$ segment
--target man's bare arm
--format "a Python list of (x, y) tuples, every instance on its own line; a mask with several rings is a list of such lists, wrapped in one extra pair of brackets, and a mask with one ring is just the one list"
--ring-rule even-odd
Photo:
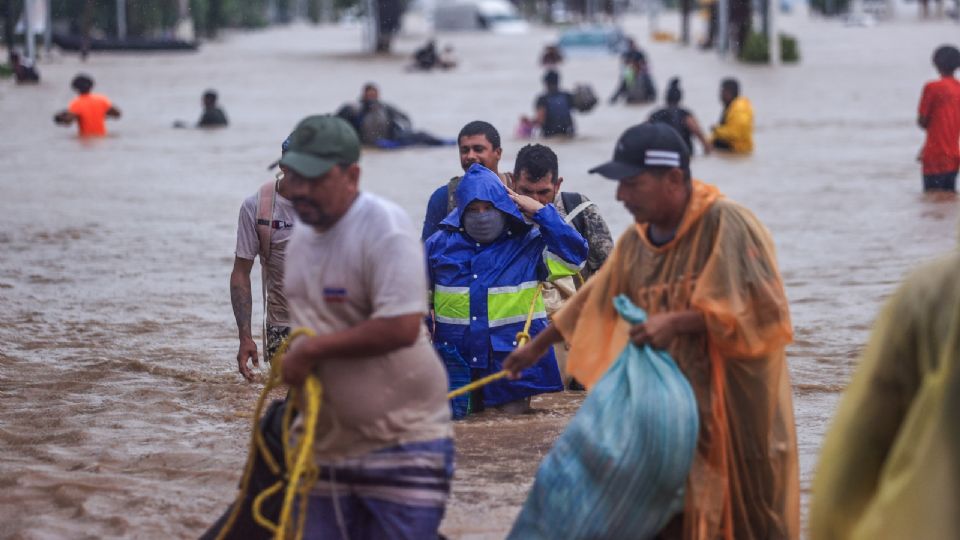
[(238, 330), (239, 344), (237, 359), (239, 372), (248, 380), (253, 380), (253, 374), (247, 364), (247, 359), (252, 359), (252, 363), (256, 368), (259, 364), (256, 344), (252, 337), (251, 322), (252, 305), (251, 278), (252, 265), (255, 261), (236, 257), (230, 279), (230, 287), (231, 301)]
[(563, 337), (554, 325), (551, 323), (528, 343), (510, 353), (503, 363), (503, 369), (511, 372), (511, 378), (515, 379), (519, 377), (522, 370), (526, 369), (534, 365), (555, 344), (563, 341)]
[(285, 381), (292, 386), (299, 386), (319, 362), (329, 358), (358, 358), (382, 355), (413, 345), (419, 337), (423, 323), (423, 313), (414, 313), (401, 316), (370, 319), (347, 329), (333, 333), (295, 340), (291, 348), (283, 358), (283, 376)]

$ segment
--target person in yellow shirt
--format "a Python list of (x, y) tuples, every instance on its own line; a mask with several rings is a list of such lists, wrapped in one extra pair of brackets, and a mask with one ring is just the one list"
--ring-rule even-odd
[(924, 266), (912, 273), (892, 296), (876, 321), (872, 335), (840, 404), (824, 442), (814, 481), (810, 508), (809, 537), (813, 540), (883, 540), (908, 539), (943, 540), (960, 538), (960, 423), (956, 420), (960, 405), (960, 254), (954, 253)]
[(743, 154), (751, 153), (753, 149), (752, 133), (753, 129), (753, 113), (752, 106), (747, 98), (740, 95), (740, 84), (735, 78), (726, 78), (721, 83), (720, 98), (724, 106), (719, 125), (712, 126), (712, 145), (715, 150)]
[(67, 110), (59, 112), (54, 118), (55, 123), (68, 126), (74, 122), (78, 124), (78, 132), (81, 137), (100, 137), (105, 136), (107, 132), (105, 122), (106, 117), (119, 118), (121, 113), (106, 96), (91, 93), (94, 83), (92, 78), (81, 73), (73, 79), (71, 85), (78, 95), (69, 105)]

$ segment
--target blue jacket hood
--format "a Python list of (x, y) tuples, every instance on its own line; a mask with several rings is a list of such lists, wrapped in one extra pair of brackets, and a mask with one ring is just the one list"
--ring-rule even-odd
[(442, 221), (440, 225), (459, 229), (462, 225), (462, 215), (468, 205), (473, 201), (478, 200), (490, 202), (494, 207), (503, 212), (515, 222), (509, 226), (512, 230), (518, 226), (529, 227), (515, 203), (511, 200), (505, 187), (498, 176), (490, 170), (479, 164), (473, 164), (464, 174), (456, 192), (458, 206)]

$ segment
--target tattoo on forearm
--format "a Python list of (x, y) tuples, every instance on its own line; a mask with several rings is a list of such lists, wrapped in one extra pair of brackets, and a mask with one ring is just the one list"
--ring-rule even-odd
[(231, 285), (231, 299), (234, 313), (239, 333), (241, 337), (252, 336), (251, 327), (252, 299), (250, 287), (241, 285)]

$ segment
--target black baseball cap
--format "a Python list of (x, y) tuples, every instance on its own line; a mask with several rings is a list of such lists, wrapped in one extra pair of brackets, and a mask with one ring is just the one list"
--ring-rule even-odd
[(589, 173), (597, 173), (609, 179), (618, 181), (638, 174), (648, 167), (676, 167), (685, 171), (689, 170), (690, 149), (675, 130), (666, 124), (646, 122), (629, 128), (620, 136), (616, 144), (612, 160), (591, 169)]

